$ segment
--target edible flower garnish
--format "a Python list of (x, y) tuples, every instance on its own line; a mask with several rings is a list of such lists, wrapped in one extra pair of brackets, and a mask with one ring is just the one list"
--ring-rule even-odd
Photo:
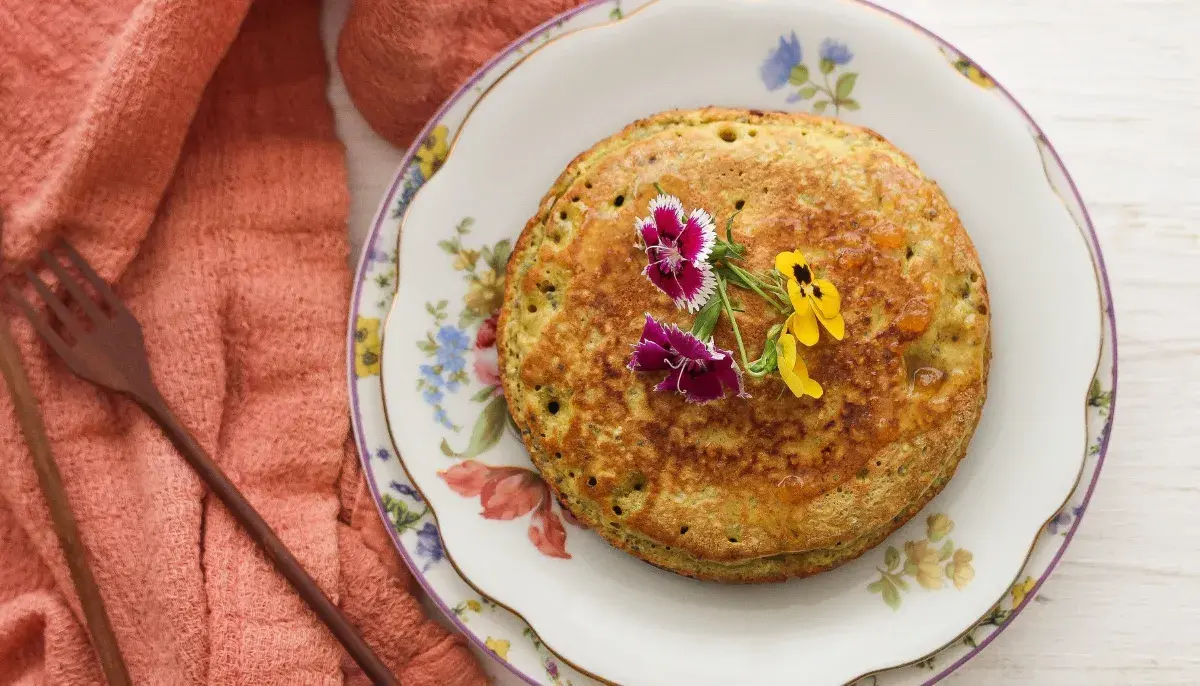
[(813, 346), (819, 339), (818, 321), (836, 340), (842, 340), (845, 330), (844, 320), (840, 312), (841, 301), (839, 293), (833, 283), (825, 279), (815, 279), (811, 267), (800, 250), (778, 253), (775, 263), (776, 270), (786, 278), (787, 293), (794, 312), (788, 321), (787, 330), (793, 333), (800, 342), (807, 346)]
[(682, 204), (677, 197), (660, 194), (649, 203), (650, 216), (637, 221), (636, 227), (649, 261), (644, 273), (651, 282), (673, 300), (676, 306), (694, 313), (714, 295), (716, 280), (708, 260), (716, 239), (715, 226), (709, 213), (697, 207), (685, 218)]
[[(739, 209), (726, 219), (724, 237), (717, 236), (711, 215), (697, 207), (685, 218), (680, 199), (667, 195), (656, 182), (657, 196), (649, 203), (650, 216), (635, 223), (649, 261), (644, 274), (678, 306), (696, 314), (690, 333), (656, 321), (649, 315), (628, 367), (635, 371), (669, 371), (668, 377), (654, 388), (659, 391), (674, 390), (684, 394), (690, 402), (706, 402), (724, 397), (729, 389), (744, 398), (741, 371), (760, 379), (777, 371), (794, 396), (819, 398), (824, 394), (821, 385), (809, 377), (808, 369), (798, 352), (798, 344), (816, 345), (822, 325), (838, 341), (846, 334), (839, 293), (831, 281), (817, 278), (800, 250), (778, 253), (773, 271), (757, 274), (742, 266), (748, 247), (734, 240), (732, 230)], [(759, 359), (749, 360), (736, 313), (744, 311), (742, 303), (730, 295), (734, 287), (753, 293), (776, 310), (783, 319), (768, 329)], [(728, 321), (742, 366), (735, 364), (733, 352), (714, 348), (713, 333), (722, 316)]]
[(795, 397), (800, 398), (806, 395), (819, 399), (823, 394), (823, 390), (819, 383), (809, 377), (807, 367), (803, 360), (797, 355), (797, 340), (791, 333), (782, 333), (777, 341), (778, 359), (778, 368), (781, 376)]
[(702, 403), (723, 398), (730, 391), (741, 397), (748, 397), (743, 388), (741, 372), (730, 351), (716, 349), (710, 339), (707, 343), (674, 325), (664, 325), (646, 313), (645, 324), (628, 366), (633, 372), (668, 371), (667, 377), (654, 388), (659, 391), (675, 391), (683, 394), (688, 402)]

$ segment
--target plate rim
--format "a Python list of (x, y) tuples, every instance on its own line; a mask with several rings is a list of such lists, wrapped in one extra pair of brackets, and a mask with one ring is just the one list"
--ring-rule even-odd
[[(1027, 595), (1031, 598), (1053, 573), (1077, 531), (1096, 487), (1108, 450), (1116, 408), (1119, 360), (1116, 321), (1106, 263), (1090, 212), (1070, 172), (1044, 130), (1013, 94), (963, 51), (915, 21), (870, 0), (828, 0), (855, 4), (884, 14), (939, 46), (951, 49), (974, 66), (1017, 111), (1052, 156), (1082, 214), (1082, 222), (1072, 221), (1084, 236), (1100, 296), (1100, 332), (1096, 362), (1091, 378), (1095, 380), (1105, 359), (1104, 346), (1106, 336), (1110, 339), (1112, 364), (1110, 402), (1101, 432), (1095, 468), (1076, 516), (1065, 537)], [(418, 146), (412, 144), (402, 157), (387, 192), (382, 197), (357, 264), (348, 325), (348, 369), (355, 441), (372, 496), (394, 546), (427, 594), (467, 639), (486, 652), (484, 642), (459, 618), (433, 588), (398, 537), (385, 512), (365, 443), (353, 360), (354, 333), (370, 255), (396, 193), (414, 157)], [(589, 0), (583, 4), (546, 20), (494, 55), (446, 99), (414, 139), (414, 143), (427, 137), (448, 111), (501, 61), (553, 27), (612, 0)], [(491, 90), (529, 57), (550, 43), (581, 31), (617, 25), (660, 0), (648, 0), (624, 15), (592, 25), (571, 29), (530, 50), (500, 72), (469, 106), (451, 138), (446, 155), (448, 159), (468, 118)], [(1013, 582), (1019, 581), (1035, 552), (1043, 531), (1071, 501), (1083, 484), (1090, 440), (1087, 429), (1078, 476), (1062, 502), (1037, 529)], [(1010, 617), (959, 658), (923, 683), (933, 684), (948, 676), (987, 647), (1029, 603), (1012, 608)], [(986, 612), (950, 641), (913, 660), (866, 672), (845, 682), (851, 685), (867, 677), (922, 662), (955, 644), (987, 617)], [(522, 614), (483, 591), (458, 566), (449, 550), (443, 546), (445, 557), (461, 580), (483, 597), (508, 611), (528, 626), (533, 627)], [(603, 683), (615, 683), (580, 667), (541, 639), (548, 652), (577, 671)], [(440, 527), (437, 513), (414, 480), (399, 450), (394, 450), (399, 464), (427, 505), (436, 527)], [(384, 423), (395, 448), (382, 371), (387, 356), (381, 354), (380, 383)], [(395, 260), (398, 271), (399, 249), (408, 209), (425, 184), (416, 190), (399, 219)], [(499, 660), (509, 671), (530, 685), (540, 683), (506, 660)], [(391, 314), (395, 308), (397, 284), (380, 329), (381, 341), (385, 338)], [(1052, 191), (1072, 216), (1067, 200), (1047, 178)], [(1084, 403), (1084, 427), (1090, 423), (1086, 391)]]

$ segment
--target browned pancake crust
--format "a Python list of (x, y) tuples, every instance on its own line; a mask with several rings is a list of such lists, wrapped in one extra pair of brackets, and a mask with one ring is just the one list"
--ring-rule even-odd
[[(635, 123), (576, 158), (551, 189), (522, 233), (509, 264), (498, 346), (506, 397), (535, 464), (573, 514), (614, 543), (660, 566), (703, 578), (751, 582), (813, 573), (850, 559), (876, 543), (940, 490), (964, 454), (985, 396), (989, 343), (987, 288), (973, 246), (943, 194), (910, 160), (874, 132), (810, 115), (712, 109), (664, 113)], [(646, 312), (688, 328), (692, 317), (677, 309), (640, 274), (646, 262), (632, 228), (654, 194), (656, 181), (688, 208), (705, 207), (721, 226), (740, 204), (734, 237), (750, 247), (745, 263), (753, 270), (771, 269), (776, 252), (798, 248), (842, 293), (847, 335), (840, 343), (827, 336), (802, 354), (827, 393), (821, 400), (792, 398), (777, 375), (747, 382), (753, 398), (689, 406), (680, 395), (652, 392), (661, 375), (630, 373), (625, 366)], [(766, 330), (779, 319), (756, 296), (738, 293), (746, 311), (738, 317), (751, 357), (759, 355)], [(733, 335), (723, 322), (714, 335), (718, 346), (734, 350)]]

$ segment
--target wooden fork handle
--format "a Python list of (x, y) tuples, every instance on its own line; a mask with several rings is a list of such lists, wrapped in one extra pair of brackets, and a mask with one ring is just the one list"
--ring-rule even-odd
[(79, 596), (81, 607), (105, 678), (110, 686), (128, 686), (131, 682), (105, 608), (103, 599), (88, 562), (87, 554), (58, 469), (35, 397), (21, 363), (20, 355), (11, 335), (7, 321), (0, 314), (0, 370), (6, 381), (15, 406), (19, 422), (33, 458), (33, 463), (72, 579)]
[(397, 685), (398, 680), (375, 654), (347, 618), (323, 592), (264, 520), (176, 417), (162, 397), (157, 395), (149, 398), (134, 398), (159, 425), (192, 467), (257, 543), (307, 604), (327, 626), (365, 673), (376, 684)]

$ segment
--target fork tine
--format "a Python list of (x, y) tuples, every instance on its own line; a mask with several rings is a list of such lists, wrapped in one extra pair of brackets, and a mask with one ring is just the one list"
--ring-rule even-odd
[(59, 356), (68, 359), (69, 347), (63, 339), (52, 328), (44, 317), (37, 313), (27, 300), (10, 285), (6, 286), (9, 298), (19, 306), (40, 336), (44, 339)]
[(43, 301), (52, 309), (59, 320), (77, 339), (82, 339), (86, 334), (75, 315), (65, 306), (42, 279), (30, 269), (26, 268), (25, 275), (33, 285)]
[(82, 276), (94, 287), (103, 302), (114, 312), (127, 310), (125, 306), (108, 284), (74, 248), (65, 239), (60, 241), (63, 251), (68, 258), (79, 271)]
[(104, 314), (76, 278), (69, 274), (56, 257), (47, 251), (42, 250), (40, 254), (41, 259), (54, 273), (75, 299), (83, 308), (94, 324), (105, 320)]

